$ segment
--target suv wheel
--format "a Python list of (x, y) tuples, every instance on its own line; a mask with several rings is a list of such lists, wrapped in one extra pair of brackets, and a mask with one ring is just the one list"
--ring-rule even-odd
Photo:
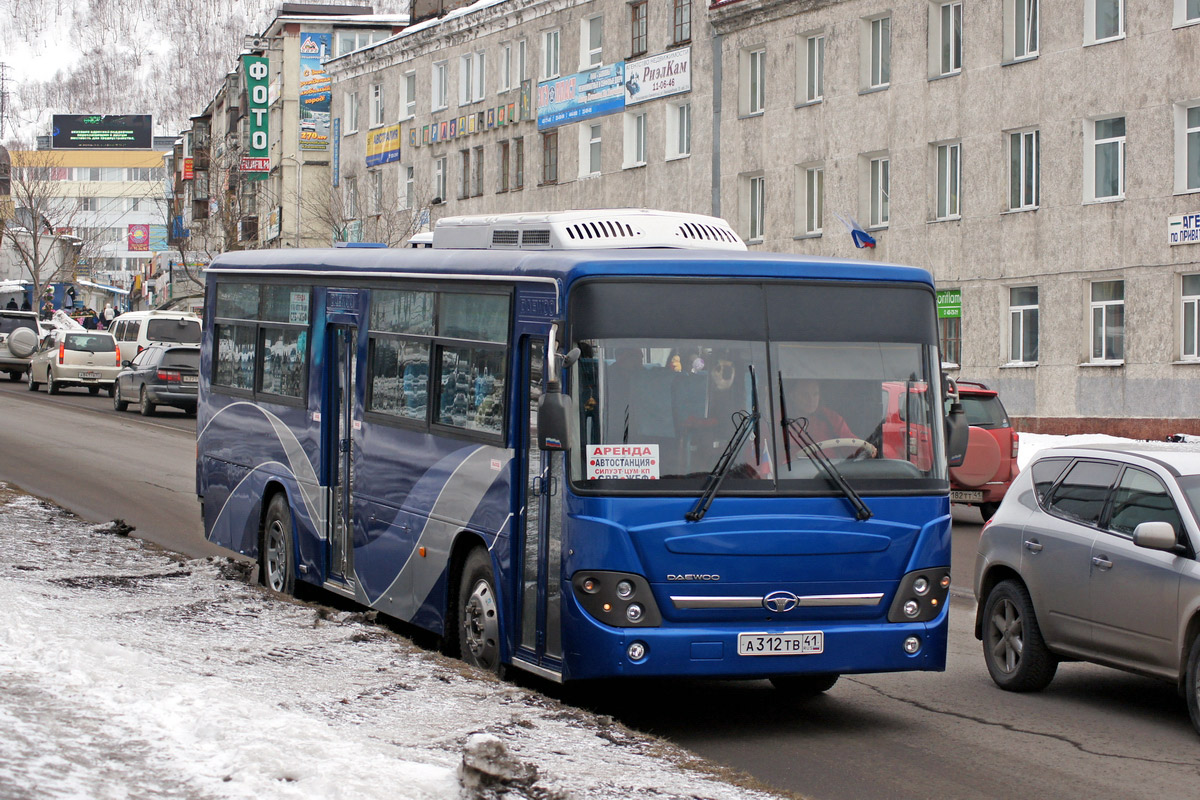
[(1195, 729), (1200, 733), (1200, 637), (1197, 637), (1192, 643), (1187, 660), (1185, 676), (1185, 696), (1190, 718)]
[(992, 679), (1002, 689), (1016, 692), (1039, 691), (1050, 683), (1057, 669), (1058, 661), (1046, 646), (1042, 638), (1030, 597), (1025, 586), (1016, 580), (1005, 580), (996, 585), (987, 596), (983, 616), (983, 647), (985, 662)]
[(21, 372), (9, 372), (8, 375), (10, 381), (15, 382), (19, 381), (21, 378)]

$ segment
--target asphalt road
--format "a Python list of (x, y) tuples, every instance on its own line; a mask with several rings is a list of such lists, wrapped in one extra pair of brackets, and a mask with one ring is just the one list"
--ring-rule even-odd
[[(731, 682), (665, 681), (543, 688), (572, 702), (613, 715), (630, 726), (663, 736), (776, 789), (822, 800), (905, 798), (1110, 798), (1160, 800), (1196, 797), (1200, 765), (1200, 743), (1174, 686), (1086, 664), (1063, 664), (1047, 691), (1022, 696), (999, 691), (988, 677), (973, 630), (975, 604), (970, 595), (975, 549), (980, 527), (977, 511), (955, 508), (949, 665), (945, 673), (845, 676), (826, 695), (806, 702), (786, 702), (764, 681)], [(228, 554), (204, 542), (194, 487), (194, 418), (169, 409), (152, 419), (113, 411), (109, 399), (71, 390), (53, 398), (0, 380), (0, 478), (100, 523), (119, 516), (137, 527), (137, 535), (188, 555)]]

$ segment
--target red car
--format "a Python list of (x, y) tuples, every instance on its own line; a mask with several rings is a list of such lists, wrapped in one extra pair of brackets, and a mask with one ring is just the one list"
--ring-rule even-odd
[(963, 406), (970, 429), (967, 453), (962, 466), (950, 469), (951, 485), (951, 501), (977, 506), (984, 520), (989, 520), (996, 511), (1019, 470), (1017, 461), (1019, 438), (996, 391), (981, 382), (957, 380), (959, 399)]

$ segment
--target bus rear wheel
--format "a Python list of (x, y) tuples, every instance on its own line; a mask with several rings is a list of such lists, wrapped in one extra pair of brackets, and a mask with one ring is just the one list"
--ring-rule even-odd
[(260, 548), (260, 581), (270, 591), (280, 595), (291, 596), (295, 590), (295, 569), (292, 542), (292, 519), (285, 495), (277, 492), (270, 501), (264, 523), (262, 544)]
[(815, 697), (831, 689), (840, 678), (838, 673), (826, 674), (776, 676), (771, 677), (770, 681), (777, 690), (790, 697), (801, 698)]
[(470, 665), (501, 674), (499, 639), (499, 621), (494, 579), (490, 559), (486, 550), (480, 547), (471, 551), (464, 565), (458, 593), (458, 637), (459, 651), (463, 660)]

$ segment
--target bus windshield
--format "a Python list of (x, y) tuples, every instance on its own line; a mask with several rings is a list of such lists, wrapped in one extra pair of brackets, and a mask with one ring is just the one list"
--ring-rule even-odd
[[(785, 427), (800, 427), (856, 488), (871, 491), (909, 491), (946, 480), (939, 401), (930, 402), (938, 388), (932, 302), (912, 288), (826, 286), (739, 284), (725, 286), (597, 283), (580, 288), (572, 300), (572, 339), (582, 354), (570, 377), (579, 413), (579, 451), (571, 460), (571, 479), (580, 490), (628, 492), (698, 491), (723, 455), (741, 422), (758, 405), (757, 434), (733, 454), (723, 492), (836, 492), (797, 431), (784, 435)], [(607, 318), (591, 310), (599, 303), (612, 310)]]

